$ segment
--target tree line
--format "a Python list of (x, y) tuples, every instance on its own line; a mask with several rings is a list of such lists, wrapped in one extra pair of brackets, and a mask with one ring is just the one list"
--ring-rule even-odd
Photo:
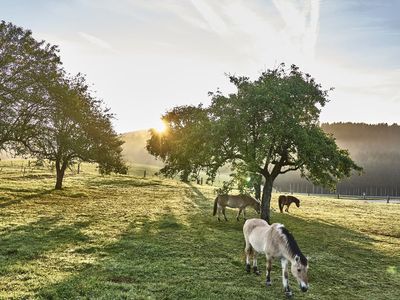
[(85, 77), (81, 74), (72, 75), (67, 73), (62, 64), (57, 46), (33, 38), (32, 32), (1, 20), (0, 25), (0, 150), (6, 151), (13, 154), (33, 157), (54, 162), (57, 175), (55, 189), (61, 189), (65, 171), (70, 165), (82, 161), (98, 163), (100, 172), (105, 173), (115, 172), (126, 173), (127, 168), (122, 159), (122, 142), (112, 126), (113, 115), (102, 100), (96, 98), (90, 89)]
[[(400, 126), (396, 124), (389, 125), (384, 123), (380, 124), (349, 123), (325, 123), (321, 124), (321, 128), (327, 133), (333, 135), (337, 142), (342, 148), (347, 149), (355, 161), (363, 166), (363, 176), (354, 175), (339, 182), (336, 187), (336, 192), (342, 194), (346, 194), (380, 196), (400, 196)], [(330, 191), (319, 187), (313, 187), (298, 174), (294, 173), (280, 178), (276, 183), (276, 187), (284, 191), (294, 191), (309, 192), (313, 190), (320, 192), (328, 193)]]
[[(179, 176), (184, 181), (199, 177), (201, 172), (206, 172), (209, 181), (213, 181), (219, 169), (228, 164), (231, 169), (233, 179), (241, 183), (247, 182), (253, 185), (256, 193), (261, 195), (261, 217), (270, 222), (270, 205), (272, 188), (277, 177), (292, 171), (298, 171), (302, 177), (319, 185), (334, 189), (338, 180), (350, 176), (352, 171), (359, 172), (363, 169), (351, 159), (348, 151), (339, 148), (332, 136), (324, 132), (319, 124), (320, 109), (329, 101), (328, 96), (330, 90), (325, 90), (309, 74), (301, 72), (296, 65), (288, 67), (282, 64), (276, 68), (265, 71), (255, 80), (242, 76), (228, 75), (230, 81), (236, 88), (236, 92), (224, 96), (220, 91), (210, 92), (211, 104), (205, 108), (201, 103), (197, 106), (180, 106), (172, 108), (161, 117), (167, 128), (166, 132), (150, 131), (151, 136), (147, 143), (147, 150), (166, 164), (160, 172), (167, 176)], [(228, 192), (232, 185), (228, 182), (223, 192)], [(261, 194), (260, 187), (262, 183), (263, 189)]]

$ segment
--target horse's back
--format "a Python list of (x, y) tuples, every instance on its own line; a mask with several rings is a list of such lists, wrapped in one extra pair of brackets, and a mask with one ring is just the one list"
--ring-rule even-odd
[(297, 203), (300, 203), (300, 200), (294, 196), (290, 195), (288, 195), (287, 198), (289, 201)]
[(286, 195), (280, 195), (278, 198), (278, 202), (281, 203), (286, 203), (287, 197)]
[(268, 228), (269, 226), (267, 222), (265, 220), (256, 218), (252, 218), (245, 221), (243, 228), (243, 231), (244, 235), (248, 237), (253, 232), (255, 228), (259, 227), (264, 228)]
[(270, 226), (265, 220), (253, 218), (254, 219), (247, 219), (243, 227), (243, 231), (245, 238), (246, 242), (250, 243), (253, 248), (254, 248), (256, 252), (260, 252), (258, 253), (264, 252), (265, 246), (265, 236)]
[(227, 206), (233, 208), (241, 208), (250, 204), (251, 204), (251, 200), (252, 198), (246, 195), (229, 195), (225, 194), (227, 195), (219, 195), (218, 198), (218, 204), (219, 204), (223, 206)]

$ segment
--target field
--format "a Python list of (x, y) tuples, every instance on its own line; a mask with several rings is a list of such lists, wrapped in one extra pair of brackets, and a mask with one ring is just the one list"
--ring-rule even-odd
[[(0, 165), (0, 299), (258, 299), (285, 299), (282, 291), (280, 262), (274, 262), (272, 274), (273, 287), (264, 287), (265, 274), (259, 277), (245, 273), (244, 264), (242, 228), (243, 222), (237, 222), (234, 218), (235, 211), (228, 211), (229, 222), (219, 222), (211, 215), (214, 196), (214, 187), (187, 184), (150, 176), (143, 178), (137, 175), (117, 176), (99, 176), (91, 166), (84, 166), (81, 174), (68, 174), (62, 191), (53, 191), (54, 176), (46, 169), (26, 171), (17, 162), (13, 165)], [(315, 197), (299, 196), (303, 202), (300, 208), (291, 207), (291, 214), (277, 214), (276, 200), (277, 195), (273, 195), (273, 222), (282, 222), (292, 232), (304, 254), (309, 257), (310, 267), (309, 271), (310, 291), (302, 294), (291, 275), (290, 279), (296, 299), (400, 299), (400, 205), (371, 203)], [(266, 260), (260, 257), (259, 264), (264, 270)], [(248, 216), (256, 217), (255, 212), (249, 209)]]

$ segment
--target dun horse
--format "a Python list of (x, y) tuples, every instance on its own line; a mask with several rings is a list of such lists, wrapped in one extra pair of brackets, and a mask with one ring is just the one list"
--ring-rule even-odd
[(289, 212), (289, 207), (292, 202), (294, 202), (298, 208), (299, 206), (300, 208), (300, 200), (297, 198), (293, 196), (289, 195), (280, 195), (278, 199), (279, 208), (281, 213), (283, 213), (283, 208), (285, 205), (287, 206), (285, 210), (287, 212)]
[(286, 296), (291, 297), (292, 292), (289, 286), (288, 273), (288, 263), (291, 262), (291, 271), (293, 275), (297, 280), (302, 291), (305, 292), (308, 290), (308, 276), (307, 278), (308, 263), (307, 259), (302, 253), (293, 237), (287, 229), (282, 224), (276, 223), (270, 225), (265, 221), (261, 219), (248, 219), (243, 226), (243, 230), (245, 241), (246, 270), (249, 274), (250, 270), (250, 256), (253, 255), (253, 270), (258, 276), (260, 273), (257, 266), (257, 253), (265, 253), (267, 265), (266, 268), (266, 286), (271, 286), (270, 271), (271, 273), (272, 260), (280, 258), (282, 269), (282, 282)]
[(257, 213), (260, 213), (260, 202), (250, 196), (246, 195), (218, 195), (214, 201), (214, 205), (213, 216), (215, 216), (218, 210), (218, 221), (220, 221), (220, 213), (222, 212), (226, 222), (227, 220), (225, 213), (225, 207), (238, 208), (239, 210), (237, 215), (237, 219), (239, 222), (239, 216), (243, 210), (243, 218), (246, 219), (245, 210), (247, 206), (251, 206), (255, 209)]

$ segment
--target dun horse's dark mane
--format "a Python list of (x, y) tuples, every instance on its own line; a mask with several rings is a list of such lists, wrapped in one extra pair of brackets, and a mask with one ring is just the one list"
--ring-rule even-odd
[(298, 255), (300, 258), (300, 260), (301, 264), (306, 266), (308, 264), (308, 260), (307, 259), (302, 253), (299, 247), (292, 234), (283, 226), (279, 228), (280, 229), (282, 233), (286, 238), (288, 245), (289, 252), (291, 252), (292, 256)]

